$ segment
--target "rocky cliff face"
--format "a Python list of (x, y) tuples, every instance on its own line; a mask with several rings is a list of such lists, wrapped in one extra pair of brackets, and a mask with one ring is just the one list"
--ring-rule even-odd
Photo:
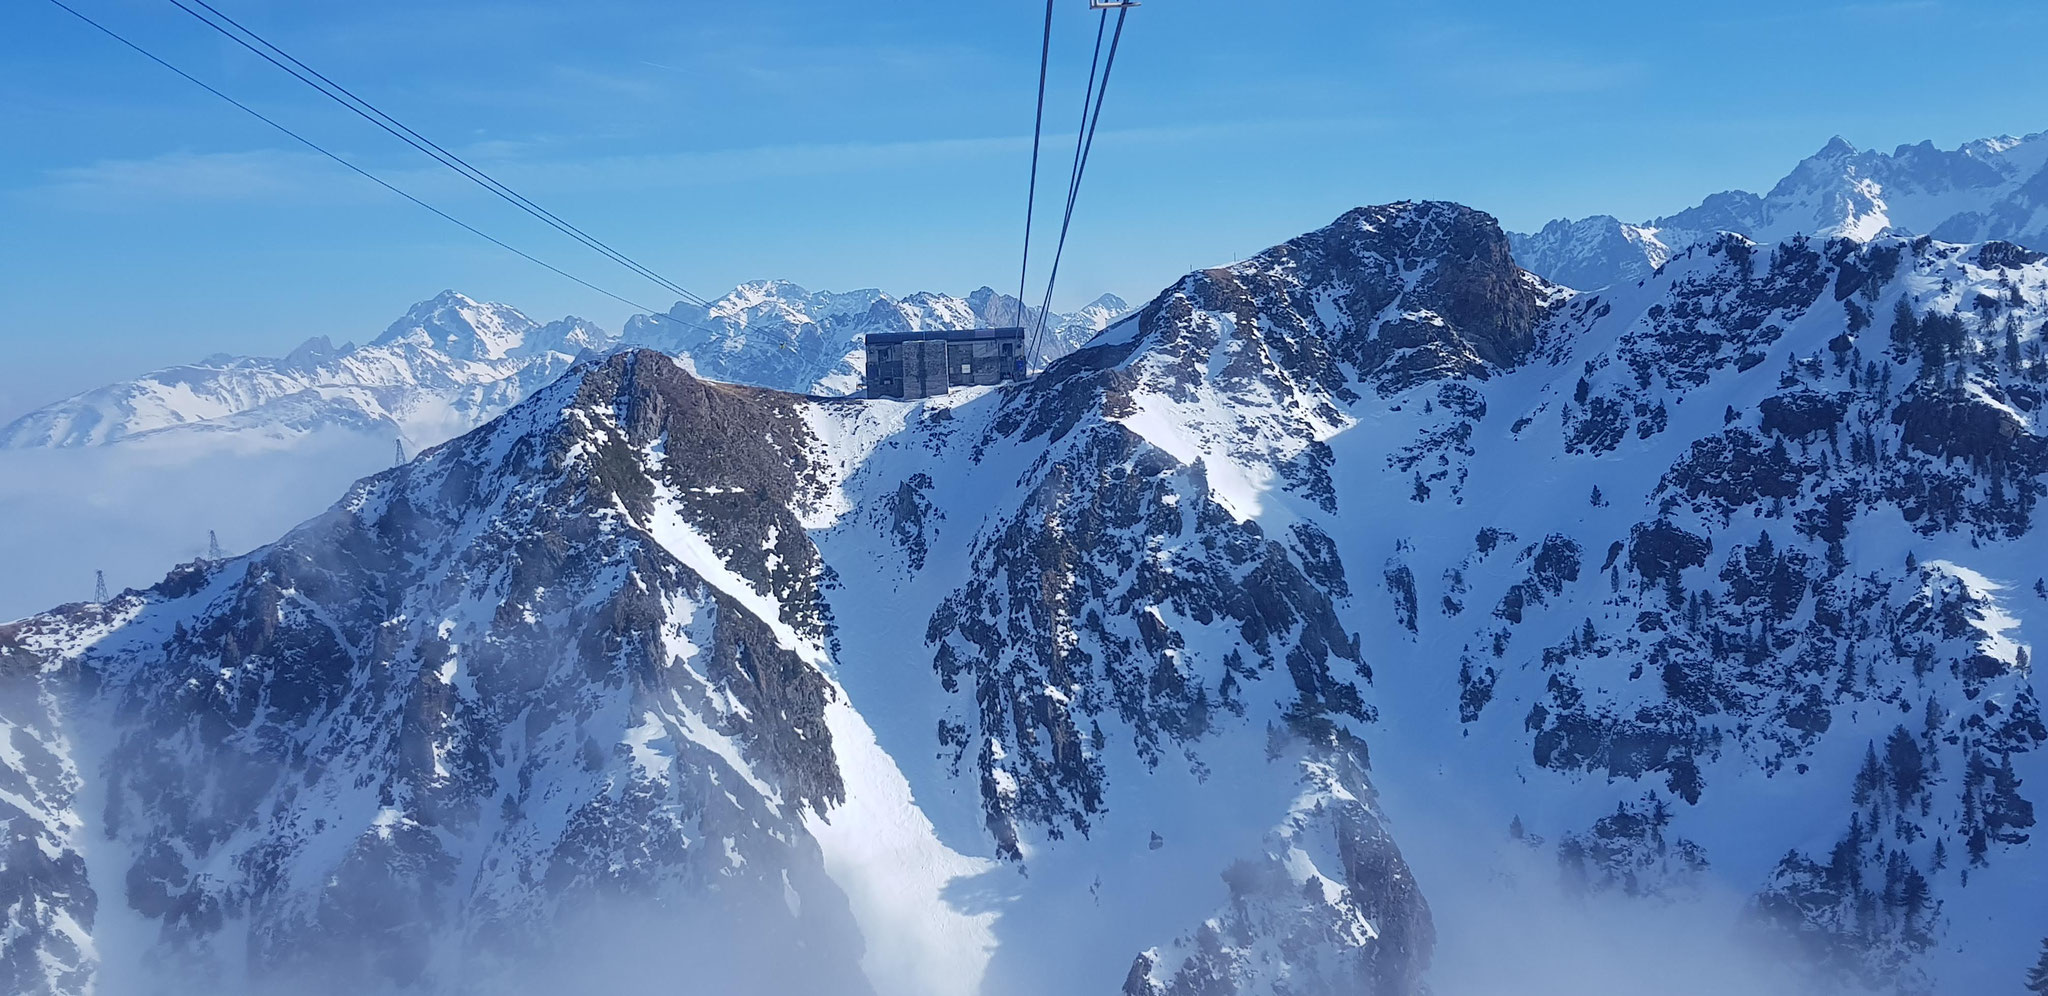
[[(451, 966), (509, 962), (577, 926), (588, 910), (690, 902), (695, 918), (806, 938), (804, 953), (765, 964), (746, 991), (814, 990), (854, 971), (858, 935), (800, 819), (845, 797), (823, 708), (837, 694), (818, 670), (815, 562), (789, 509), (798, 487), (801, 423), (786, 399), (694, 381), (664, 358), (641, 353), (585, 369), (502, 421), (361, 485), (326, 515), (245, 559), (188, 566), (153, 589), (8, 629), (10, 660), (57, 668), (97, 804), (71, 828), (125, 916), (149, 925), (149, 972), (232, 979), (245, 958), (252, 986), (492, 986)], [(757, 615), (765, 599), (787, 604), (781, 614)], [(669, 444), (696, 458), (664, 460)]]
[(2030, 958), (2042, 728), (2026, 637), (2048, 610), (2034, 523), (2048, 455), (2042, 422), (2048, 262), (2010, 244), (1721, 239), (1678, 254), (1640, 287), (1579, 296), (1515, 268), (1491, 218), (1454, 204), (1366, 207), (1242, 263), (1191, 275), (1030, 382), (915, 403), (807, 398), (709, 383), (651, 351), (587, 362), (491, 424), (362, 484), (326, 515), (247, 557), (186, 567), (151, 590), (40, 615), (0, 630), (11, 854), (0, 888), (17, 924), (0, 959), (25, 991), (72, 992), (150, 974), (264, 988), (316, 973), (334, 983), (450, 993), (591, 963), (620, 922), (682, 923), (712, 940), (686, 955), (733, 991), (1244, 993), (1456, 991), (1506, 942), (1489, 912), (1572, 897), (1545, 917), (1610, 902), (1642, 919), (1684, 914), (1800, 990), (1958, 991), (2005, 982)]

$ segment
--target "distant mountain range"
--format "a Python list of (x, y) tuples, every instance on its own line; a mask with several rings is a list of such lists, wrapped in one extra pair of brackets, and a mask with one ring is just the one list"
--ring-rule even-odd
[(542, 325), (504, 304), (481, 303), (449, 290), (415, 306), (367, 345), (334, 347), (326, 337), (312, 338), (282, 358), (217, 355), (88, 391), (27, 414), (0, 429), (0, 448), (93, 446), (171, 433), (248, 433), (284, 438), (336, 425), (394, 435), (415, 448), (436, 443), (482, 423), (559, 376), (579, 353), (608, 346), (612, 337), (592, 323), (573, 317)]
[(1859, 150), (1837, 136), (1762, 196), (1738, 189), (1714, 194), (1695, 207), (1637, 224), (1606, 215), (1552, 221), (1537, 233), (1508, 235), (1517, 263), (1556, 282), (1582, 290), (1640, 281), (1674, 254), (1719, 232), (1732, 232), (1769, 246), (1795, 235), (1844, 236), (1866, 241), (1883, 235), (1924, 235), (1959, 244), (1997, 240), (2048, 248), (2048, 132), (2022, 138), (2002, 137), (1972, 141), (1952, 150), (1939, 150), (1930, 142), (1900, 146), (1890, 154)]
[[(1027, 324), (1038, 312), (985, 287), (963, 298), (922, 292), (898, 299), (876, 290), (812, 293), (784, 280), (745, 284), (703, 308), (678, 303), (669, 321), (643, 316), (629, 320), (623, 338), (575, 316), (541, 324), (507, 304), (479, 302), (452, 290), (415, 306), (368, 344), (335, 346), (325, 337), (312, 338), (282, 358), (217, 355), (85, 392), (26, 414), (0, 429), (0, 449), (91, 446), (171, 435), (239, 434), (285, 441), (318, 429), (339, 427), (392, 436), (414, 452), (479, 426), (562, 374), (577, 356), (626, 346), (657, 349), (686, 360), (704, 377), (804, 393), (843, 395), (861, 391), (860, 341), (867, 332)], [(1041, 343), (1040, 365), (1072, 350), (1130, 309), (1118, 297), (1106, 295), (1072, 315), (1052, 314)]]

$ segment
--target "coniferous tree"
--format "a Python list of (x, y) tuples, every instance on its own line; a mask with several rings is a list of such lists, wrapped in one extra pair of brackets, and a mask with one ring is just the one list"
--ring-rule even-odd
[(1917, 322), (1910, 304), (1902, 298), (1896, 305), (1894, 319), (1890, 329), (1890, 353), (1895, 363), (1905, 363), (1917, 338), (1918, 329)]
[(1922, 790), (1924, 783), (1924, 763), (1919, 745), (1901, 724), (1888, 738), (1885, 758), (1897, 804), (1902, 809)]
[(1916, 922), (1920, 914), (1926, 910), (1930, 899), (1930, 890), (1925, 876), (1917, 869), (1908, 864), (1902, 876), (1899, 888), (1899, 903), (1907, 929), (1906, 934), (1908, 940), (1915, 943), (1925, 943), (1926, 937), (1918, 928)]
[(1981, 866), (1986, 864), (1984, 857), (1988, 848), (1987, 834), (1983, 825), (1978, 789), (1983, 777), (1984, 762), (1974, 749), (1964, 759), (1964, 775), (1963, 806), (1959, 831), (1965, 842), (1969, 866)]
[(1873, 743), (1867, 745), (1865, 758), (1853, 783), (1852, 792), (1852, 804), (1860, 810), (1873, 802), (1874, 793), (1882, 784), (1882, 772)]
[(1929, 695), (1923, 711), (1923, 737), (1926, 747), (1927, 770), (1930, 775), (1938, 775), (1940, 771), (1939, 737), (1946, 722), (1947, 714), (1934, 695)]
[(1938, 378), (1940, 373), (1945, 367), (1948, 358), (1944, 342), (1934, 335), (1923, 335), (1921, 344), (1922, 350), (1922, 377), (1931, 380)]
[(2048, 996), (2048, 938), (2043, 939), (2040, 957), (2028, 973), (2026, 979), (2026, 990), (2038, 996)]

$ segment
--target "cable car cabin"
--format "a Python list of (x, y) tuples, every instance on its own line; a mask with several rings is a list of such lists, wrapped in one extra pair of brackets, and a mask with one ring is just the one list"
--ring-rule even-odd
[(869, 334), (865, 338), (865, 371), (868, 396), (914, 399), (945, 395), (954, 387), (996, 384), (1024, 379), (1026, 369), (1023, 328), (986, 328), (982, 329)]

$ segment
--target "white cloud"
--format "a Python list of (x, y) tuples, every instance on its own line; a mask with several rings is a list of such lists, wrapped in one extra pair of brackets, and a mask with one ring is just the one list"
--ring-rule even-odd
[(49, 170), (37, 193), (81, 205), (127, 206), (136, 201), (243, 201), (316, 196), (328, 198), (350, 186), (344, 179), (360, 180), (318, 154), (269, 149), (229, 152), (174, 152), (137, 159), (105, 159), (84, 165)]
[[(527, 159), (526, 154), (568, 143), (495, 140), (461, 150), (465, 158), (523, 192), (650, 190), (733, 184), (769, 179), (850, 174), (1026, 155), (1032, 143), (1028, 134), (973, 137), (930, 137), (887, 140), (772, 144), (656, 154)], [(77, 206), (131, 206), (136, 203), (290, 200), (299, 203), (372, 203), (392, 196), (317, 153), (271, 149), (234, 152), (178, 152), (137, 159), (110, 159), (51, 170), (31, 193)], [(1365, 117), (1273, 119), (1101, 130), (1097, 144), (1171, 145), (1280, 134), (1325, 134), (1378, 128), (1379, 120)], [(441, 206), (456, 198), (486, 196), (445, 168), (416, 157), (399, 169), (364, 167), (401, 189)], [(1075, 140), (1072, 134), (1048, 134), (1044, 139), (1055, 161)]]

